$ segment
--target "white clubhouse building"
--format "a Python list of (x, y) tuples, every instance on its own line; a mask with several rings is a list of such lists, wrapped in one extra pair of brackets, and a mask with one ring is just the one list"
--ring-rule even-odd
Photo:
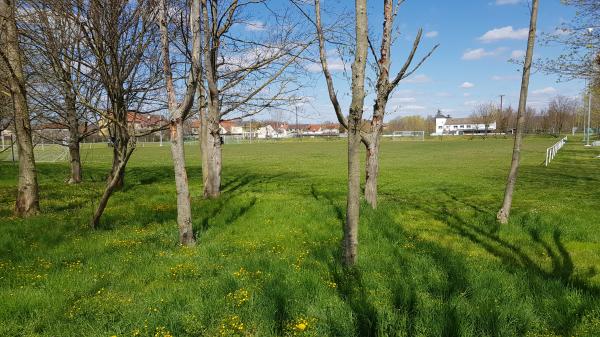
[(451, 135), (474, 134), (482, 134), (488, 132), (494, 133), (496, 130), (496, 123), (495, 121), (487, 125), (479, 122), (474, 118), (453, 118), (449, 115), (443, 115), (439, 109), (435, 117), (436, 125), (435, 132), (431, 135)]

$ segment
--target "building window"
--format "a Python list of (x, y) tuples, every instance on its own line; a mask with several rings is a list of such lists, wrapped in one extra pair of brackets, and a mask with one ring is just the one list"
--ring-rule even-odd
[(457, 129), (459, 127), (456, 125), (455, 124), (454, 129)]
[(464, 125), (460, 125), (460, 128), (463, 129), (464, 127)]
[(438, 126), (438, 129), (442, 129), (442, 126)]

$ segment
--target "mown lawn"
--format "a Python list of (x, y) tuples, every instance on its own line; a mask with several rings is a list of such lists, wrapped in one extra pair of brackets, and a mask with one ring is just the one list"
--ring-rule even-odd
[(109, 166), (110, 151), (103, 146), (83, 150), (85, 184), (66, 186), (67, 164), (39, 164), (43, 214), (25, 221), (12, 217), (17, 169), (12, 164), (0, 161), (0, 336), (15, 336), (600, 336), (600, 162), (598, 149), (584, 149), (579, 142), (568, 143), (548, 169), (542, 165), (545, 150), (556, 138), (527, 138), (510, 225), (496, 226), (495, 215), (501, 200), (513, 142), (509, 139), (446, 139), (421, 142), (383, 142), (382, 149), (379, 208), (374, 212), (363, 205), (359, 241), (359, 264), (353, 271), (344, 270), (339, 263), (339, 245), (345, 209), (346, 151), (343, 141), (225, 145), (223, 196), (211, 201), (201, 199), (201, 177), (198, 146), (190, 145), (187, 150), (197, 244), (195, 249), (177, 246), (176, 207), (169, 148), (138, 147), (127, 172), (125, 189), (112, 198), (99, 230), (92, 231), (86, 226)]

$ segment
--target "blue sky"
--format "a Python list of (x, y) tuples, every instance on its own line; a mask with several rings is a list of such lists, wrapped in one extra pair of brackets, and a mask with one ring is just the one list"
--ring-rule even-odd
[[(400, 83), (389, 102), (387, 120), (400, 116), (434, 114), (438, 108), (456, 117), (468, 116), (477, 104), (488, 102), (499, 102), (499, 94), (505, 94), (505, 107), (511, 105), (516, 108), (520, 87), (520, 66), (508, 61), (512, 57), (523, 58), (529, 24), (529, 8), (526, 0), (492, 0), (430, 1), (408, 0), (401, 6), (397, 20), (401, 35), (392, 48), (392, 72), (401, 66), (419, 27), (426, 33), (420, 51), (421, 56), (435, 44), (441, 44), (433, 56), (410, 78)], [(528, 104), (536, 108), (542, 108), (557, 94), (574, 97), (579, 95), (584, 83), (580, 81), (558, 82), (558, 77), (537, 72), (531, 76)], [(315, 68), (314, 84), (302, 93), (309, 98), (309, 103), (302, 106), (301, 122), (314, 122), (335, 120), (322, 75)], [(562, 21), (567, 20), (575, 13), (572, 9), (561, 4), (559, 0), (542, 0), (540, 6), (538, 25), (538, 33), (553, 32)], [(369, 23), (375, 35), (381, 28), (381, 14), (380, 1), (369, 1)], [(335, 85), (345, 110), (349, 102), (349, 84), (340, 71), (335, 73)], [(537, 43), (534, 58), (552, 57), (560, 53), (560, 47), (550, 47)], [(366, 98), (366, 113), (370, 112), (372, 96)], [(337, 59), (333, 54), (329, 60), (335, 66)], [(326, 0), (325, 6), (335, 0)], [(283, 116), (292, 121), (292, 115)]]

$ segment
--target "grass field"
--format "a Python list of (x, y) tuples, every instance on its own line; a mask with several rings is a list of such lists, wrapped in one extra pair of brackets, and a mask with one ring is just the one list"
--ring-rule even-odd
[(109, 168), (110, 152), (106, 147), (83, 148), (85, 182), (78, 186), (66, 186), (67, 163), (45, 163), (38, 165), (43, 214), (25, 221), (12, 217), (17, 168), (10, 163), (0, 162), (0, 336), (600, 336), (600, 169), (599, 149), (584, 149), (579, 142), (568, 143), (548, 168), (542, 165), (545, 150), (556, 138), (527, 138), (510, 225), (497, 226), (494, 219), (502, 197), (512, 146), (511, 139), (449, 139), (420, 142), (383, 142), (381, 158), (380, 207), (374, 211), (363, 205), (359, 241), (359, 263), (353, 271), (343, 270), (339, 263), (341, 231), (345, 211), (346, 149), (343, 141), (225, 145), (223, 196), (210, 202), (201, 198), (201, 177), (198, 146), (187, 147), (197, 245), (194, 249), (178, 247), (174, 185), (168, 147), (145, 147), (137, 149), (127, 170), (126, 188), (112, 197), (99, 230), (89, 231), (87, 224)]

